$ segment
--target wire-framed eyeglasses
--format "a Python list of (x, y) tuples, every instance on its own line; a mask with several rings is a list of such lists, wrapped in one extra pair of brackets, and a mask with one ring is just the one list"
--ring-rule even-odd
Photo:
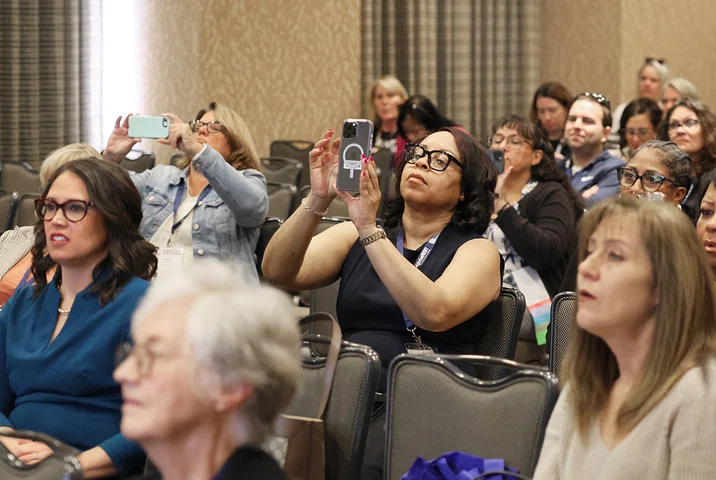
[(430, 151), (419, 145), (413, 144), (407, 144), (403, 155), (404, 159), (407, 163), (414, 164), (421, 158), (427, 155), (427, 162), (429, 167), (436, 171), (445, 171), (452, 161), (463, 170), (464, 168), (463, 164), (459, 161), (450, 153), (440, 150)]

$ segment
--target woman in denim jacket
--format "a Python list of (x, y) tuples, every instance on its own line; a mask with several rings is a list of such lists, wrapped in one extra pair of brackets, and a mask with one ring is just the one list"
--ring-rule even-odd
[[(193, 261), (194, 257), (216, 257), (233, 261), (243, 265), (248, 281), (258, 282), (254, 253), (262, 224), (268, 210), (268, 198), (265, 179), (260, 171), (260, 165), (255, 145), (245, 124), (239, 115), (227, 106), (212, 102), (207, 109), (201, 110), (189, 124), (172, 114), (164, 114), (172, 120), (168, 138), (158, 140), (182, 151), (186, 156), (179, 164), (180, 168), (164, 165), (131, 176), (142, 197), (143, 215), (140, 231), (144, 237), (159, 248), (160, 274), (173, 266)], [(103, 154), (111, 160), (119, 163), (140, 139), (128, 137), (128, 120), (131, 114), (124, 119), (118, 118)]]

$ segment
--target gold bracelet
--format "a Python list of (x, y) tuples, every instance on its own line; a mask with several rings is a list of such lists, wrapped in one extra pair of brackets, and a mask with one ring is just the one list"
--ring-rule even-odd
[(321, 212), (317, 211), (308, 206), (305, 199), (306, 198), (302, 199), (301, 204), (305, 210), (314, 215), (321, 217), (321, 218), (328, 214), (328, 207), (325, 211)]
[(360, 239), (360, 244), (364, 247), (380, 239), (387, 238), (386, 232), (384, 230), (380, 225), (376, 225), (377, 231), (374, 233), (364, 238)]

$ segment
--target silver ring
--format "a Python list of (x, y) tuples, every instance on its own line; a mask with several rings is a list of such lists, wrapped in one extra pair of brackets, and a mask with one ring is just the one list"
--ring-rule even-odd
[(39, 454), (36, 453), (32, 454), (32, 458), (33, 460), (37, 460), (38, 459), (38, 455)]

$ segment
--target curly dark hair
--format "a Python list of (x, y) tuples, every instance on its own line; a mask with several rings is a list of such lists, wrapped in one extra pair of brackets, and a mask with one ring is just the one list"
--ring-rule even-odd
[[(86, 187), (91, 201), (100, 214), (107, 233), (108, 254), (93, 270), (93, 279), (97, 279), (102, 270), (109, 269), (110, 274), (92, 287), (92, 292), (98, 294), (101, 306), (105, 305), (114, 298), (125, 285), (135, 276), (149, 281), (154, 276), (157, 266), (156, 247), (144, 239), (139, 232), (139, 226), (142, 219), (141, 197), (127, 172), (120, 166), (108, 161), (89, 158), (70, 162), (59, 168), (49, 180), (42, 194), (45, 198), (56, 179), (66, 172), (70, 172), (80, 178)], [(32, 263), (31, 270), (36, 283), (35, 297), (37, 297), (47, 285), (47, 272), (57, 265), (56, 277), (61, 281), (62, 269), (46, 252), (47, 242), (43, 221), (39, 220), (34, 229), (36, 237), (32, 251)]]
[(697, 159), (692, 157), (694, 174), (698, 177), (716, 168), (716, 116), (705, 104), (700, 101), (692, 99), (682, 99), (669, 109), (663, 119), (660, 129), (660, 139), (666, 141), (670, 140), (668, 127), (672, 115), (675, 109), (679, 107), (684, 107), (695, 113), (701, 126), (704, 142), (704, 146), (701, 151), (697, 154)]
[[(487, 228), (494, 208), (494, 194), (498, 173), (496, 168), (491, 161), (486, 149), (471, 135), (456, 127), (444, 127), (437, 130), (448, 132), (454, 137), (463, 167), (461, 182), (461, 190), (464, 195), (464, 200), (459, 201), (453, 214), (450, 224), (462, 230), (479, 234), (483, 234)], [(406, 162), (401, 161), (395, 171), (395, 196), (387, 202), (384, 217), (384, 223), (389, 235), (394, 236), (400, 226), (405, 206), (405, 202), (400, 191), (401, 179)]]
[(619, 143), (621, 148), (623, 148), (627, 145), (626, 136), (626, 125), (629, 119), (632, 117), (646, 113), (649, 117), (650, 122), (654, 131), (659, 127), (663, 113), (658, 104), (654, 101), (648, 98), (639, 98), (630, 102), (625, 108), (620, 119), (619, 132)]
[(554, 149), (540, 128), (523, 117), (515, 114), (509, 114), (495, 121), (491, 130), (493, 135), (501, 128), (506, 127), (515, 129), (522, 138), (531, 144), (534, 150), (540, 150), (544, 153), (542, 159), (538, 164), (531, 166), (531, 178), (538, 181), (553, 181), (562, 185), (568, 193), (573, 204), (578, 220), (582, 215), (585, 207), (581, 195), (573, 188), (569, 179), (566, 174), (559, 166), (554, 157)]
[(398, 132), (404, 138), (406, 138), (403, 124), (408, 117), (412, 118), (419, 124), (424, 126), (426, 131), (430, 132), (434, 132), (443, 127), (455, 126), (457, 124), (442, 114), (434, 104), (426, 97), (422, 95), (413, 95), (406, 100), (400, 107), (398, 119)]

